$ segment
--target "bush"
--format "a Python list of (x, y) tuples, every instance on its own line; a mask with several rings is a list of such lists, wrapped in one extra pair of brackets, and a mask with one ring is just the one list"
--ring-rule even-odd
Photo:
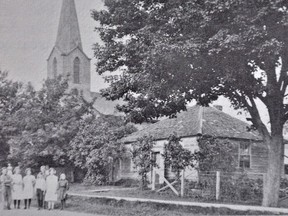
[(227, 172), (231, 173), (236, 171), (236, 168), (238, 164), (234, 153), (234, 145), (227, 139), (219, 139), (215, 137), (210, 137), (204, 136), (198, 139), (199, 148), (199, 150), (196, 154), (198, 159), (199, 166), (199, 170), (201, 171), (208, 172), (214, 172), (216, 171)]
[(287, 189), (288, 191), (288, 179), (284, 178), (282, 178), (280, 184), (280, 190), (279, 197), (282, 198), (286, 197), (288, 196), (287, 191), (288, 193)]
[(132, 159), (134, 164), (137, 169), (138, 173), (141, 178), (141, 188), (144, 190), (148, 188), (149, 180), (148, 182), (147, 174), (151, 171), (151, 167), (157, 167), (156, 160), (156, 159), (153, 155), (153, 150), (152, 152), (153, 147), (155, 144), (154, 138), (151, 136), (144, 136), (139, 138), (138, 137), (137, 142), (136, 142), (132, 144), (132, 152), (131, 150), (132, 155)]
[(261, 203), (262, 198), (263, 194), (263, 180), (261, 179), (252, 179), (245, 173), (244, 173), (239, 176), (223, 176), (222, 175), (220, 184), (221, 190), (221, 199), (225, 201), (236, 201), (253, 203), (257, 204)]

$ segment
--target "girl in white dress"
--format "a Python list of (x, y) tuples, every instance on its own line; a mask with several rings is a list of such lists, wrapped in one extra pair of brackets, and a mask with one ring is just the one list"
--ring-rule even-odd
[(21, 201), (23, 198), (23, 179), (21, 174), (20, 173), (20, 169), (19, 167), (15, 167), (14, 171), (14, 175), (12, 177), (13, 180), (12, 185), (12, 198), (14, 202), (14, 206), (15, 210), (17, 206), (18, 209), (20, 209), (20, 205)]
[(55, 175), (56, 173), (55, 169), (51, 168), (50, 169), (50, 174), (46, 179), (46, 190), (45, 201), (49, 202), (48, 203), (48, 208), (49, 210), (54, 209), (54, 205), (57, 200), (58, 179), (59, 178)]
[(28, 208), (30, 208), (32, 197), (33, 199), (34, 194), (34, 190), (35, 180), (36, 182), (35, 176), (31, 175), (31, 169), (29, 168), (28, 167), (25, 171), (26, 175), (23, 179), (23, 183), (24, 187), (23, 192), (24, 203), (25, 205), (24, 209), (27, 209), (27, 202), (28, 204)]

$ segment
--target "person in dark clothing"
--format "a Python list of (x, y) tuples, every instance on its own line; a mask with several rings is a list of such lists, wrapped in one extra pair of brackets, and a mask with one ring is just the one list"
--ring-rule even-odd
[(4, 205), (3, 207), (5, 208), (5, 204), (8, 210), (12, 209), (10, 208), (12, 200), (12, 184), (13, 180), (11, 176), (7, 174), (7, 168), (2, 168), (2, 175), (0, 177), (0, 181), (2, 188), (2, 193)]
[(46, 190), (46, 182), (42, 173), (40, 172), (37, 176), (35, 187), (36, 191), (36, 195), (38, 204), (38, 210), (39, 210), (45, 206), (43, 206), (44, 198), (44, 194)]
[(58, 182), (58, 188), (59, 198), (61, 202), (61, 210), (63, 210), (65, 206), (65, 204), (67, 197), (67, 191), (69, 188), (68, 180), (66, 180), (66, 176), (63, 172), (60, 176), (60, 180)]

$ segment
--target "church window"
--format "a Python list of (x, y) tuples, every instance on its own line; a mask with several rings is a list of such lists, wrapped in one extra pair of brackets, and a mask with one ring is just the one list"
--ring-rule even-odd
[(57, 78), (57, 60), (55, 57), (53, 60), (53, 74), (54, 78)]
[(80, 82), (80, 60), (77, 56), (74, 60), (73, 65), (73, 76), (74, 82), (75, 84), (79, 84)]

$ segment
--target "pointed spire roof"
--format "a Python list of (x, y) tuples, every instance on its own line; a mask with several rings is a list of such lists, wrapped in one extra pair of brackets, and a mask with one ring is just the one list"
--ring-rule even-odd
[(63, 0), (59, 24), (58, 28), (58, 32), (56, 42), (56, 47), (65, 54), (68, 53), (77, 47), (79, 47), (82, 51), (82, 45), (79, 26), (77, 15), (76, 8), (74, 0)]

